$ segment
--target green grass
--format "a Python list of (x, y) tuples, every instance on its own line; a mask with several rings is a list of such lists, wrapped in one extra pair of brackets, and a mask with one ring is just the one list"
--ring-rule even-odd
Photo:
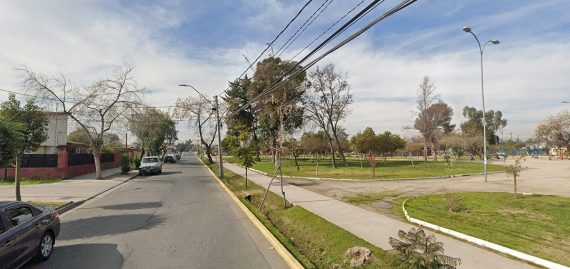
[(512, 193), (455, 193), (456, 197), (462, 200), (461, 204), (463, 209), (457, 213), (448, 211), (445, 195), (432, 195), (411, 199), (405, 204), (409, 214), (415, 218), (422, 220), (485, 240), (532, 255), (570, 266), (570, 198), (538, 195), (524, 196), (514, 199)]
[[(361, 268), (392, 268), (393, 257), (381, 249), (363, 240), (341, 228), (300, 207), (290, 205), (287, 209), (283, 209), (283, 201), (281, 197), (270, 192), (261, 211), (257, 209), (265, 189), (251, 182), (248, 183), (249, 188), (245, 190), (245, 179), (229, 170), (225, 169), (225, 176), (222, 180), (274, 235), (295, 257), (306, 268), (350, 268), (344, 262), (344, 252), (354, 246), (363, 246), (371, 249), (374, 257), (371, 263)], [(243, 198), (248, 194), (252, 194), (252, 202), (247, 201)], [(217, 172), (217, 164), (210, 165), (211, 170)]]
[[(332, 160), (319, 160), (318, 175), (316, 161), (304, 159), (298, 161), (299, 165), (299, 171), (292, 159), (282, 159), (283, 175), (293, 176), (331, 178), (342, 179), (365, 179), (369, 180), (378, 179), (391, 179), (420, 178), (469, 174), (482, 173), (483, 167), (480, 162), (467, 162), (463, 161), (453, 163), (453, 166), (448, 165), (445, 161), (430, 161), (426, 162), (414, 160), (415, 167), (412, 167), (410, 160), (396, 159), (388, 159), (387, 164), (378, 159), (375, 176), (373, 178), (372, 169), (366, 159), (362, 163), (362, 169), (360, 160), (348, 159), (346, 166), (339, 161), (336, 169), (332, 169)], [(273, 174), (275, 170), (274, 164), (269, 160), (265, 159), (256, 163), (252, 168), (265, 172), (269, 174)], [(501, 165), (496, 165), (488, 164), (488, 172), (503, 171), (504, 167)], [(231, 157), (225, 158), (231, 162), (236, 161)]]
[[(30, 178), (25, 178), (21, 180), (21, 185), (30, 185), (41, 184), (56, 183), (62, 181), (62, 179), (58, 178), (48, 178), (44, 179)], [(11, 180), (1, 181), (0, 182), (0, 186), (12, 185), (16, 185), (12, 178)]]

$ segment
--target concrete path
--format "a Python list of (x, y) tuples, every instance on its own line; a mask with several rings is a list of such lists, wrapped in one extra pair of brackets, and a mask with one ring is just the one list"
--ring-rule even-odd
[[(119, 175), (109, 179), (99, 180), (95, 180), (95, 173), (85, 175), (74, 178), (68, 179), (55, 183), (51, 183), (31, 185), (22, 185), (21, 188), (22, 201), (29, 201), (54, 202), (68, 202), (73, 201), (75, 202), (84, 200), (115, 186), (136, 175), (136, 173), (132, 172), (128, 175)], [(15, 200), (15, 188), (12, 184), (8, 186), (0, 186), (0, 201), (7, 200)], [(103, 177), (109, 177), (120, 173), (120, 168), (115, 168), (102, 171)]]
[[(337, 200), (293, 185), (285, 185), (284, 190), (289, 201), (314, 213), (375, 245), (384, 249), (392, 249), (388, 242), (389, 237), (397, 237), (398, 230), (408, 231), (414, 226)], [(536, 268), (525, 263), (513, 260), (503, 256), (443, 235), (436, 234), (436, 239), (444, 244), (447, 255), (461, 258), (462, 262), (461, 268), (485, 268), (489, 269), (524, 268)], [(259, 185), (266, 187), (270, 181), (270, 177), (254, 172), (248, 172), (248, 178)], [(245, 177), (245, 170), (233, 164), (225, 163), (225, 167)], [(280, 196), (280, 183), (277, 179), (269, 189)]]

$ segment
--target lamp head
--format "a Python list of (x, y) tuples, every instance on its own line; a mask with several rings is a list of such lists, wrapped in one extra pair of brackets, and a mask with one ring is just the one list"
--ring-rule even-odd
[(467, 33), (470, 33), (471, 32), (471, 28), (467, 26), (465, 27), (463, 27), (463, 31)]
[(490, 40), (491, 42), (492, 43), (496, 45), (500, 43), (500, 41), (496, 39), (494, 40)]
[(182, 87), (186, 87), (189, 85), (185, 84), (180, 84), (178, 86)]

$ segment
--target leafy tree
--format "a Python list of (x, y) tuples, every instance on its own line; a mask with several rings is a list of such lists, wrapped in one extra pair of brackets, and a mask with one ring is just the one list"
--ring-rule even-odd
[(14, 142), (18, 134), (18, 127), (15, 123), (2, 120), (0, 123), (0, 167), (4, 167), (3, 180), (6, 180), (7, 170), (8, 167), (12, 162), (17, 152), (17, 148)]
[(399, 240), (391, 237), (388, 239), (390, 244), (398, 254), (398, 265), (402, 268), (426, 269), (439, 268), (454, 269), (461, 264), (461, 260), (458, 258), (454, 258), (444, 255), (444, 250), (442, 242), (437, 242), (433, 234), (426, 236), (425, 232), (420, 228), (413, 228), (408, 232), (400, 230), (398, 233)]
[(570, 146), (570, 111), (565, 111), (557, 114), (558, 115), (551, 116), (547, 118), (539, 124), (537, 126), (535, 130), (535, 135), (540, 138), (547, 140), (549, 144), (558, 147)]
[(302, 134), (300, 141), (301, 147), (312, 154), (320, 154), (326, 152), (330, 149), (328, 142), (323, 131), (317, 132), (306, 132)]
[[(468, 119), (460, 125), (463, 134), (468, 135), (474, 137), (481, 137), (482, 135), (483, 125), (482, 121), (483, 117), (483, 112), (473, 107), (465, 106), (463, 110), (463, 115)], [(485, 113), (485, 115), (487, 142), (490, 145), (494, 145), (499, 142), (499, 138), (496, 134), (499, 130), (504, 128), (507, 124), (507, 120), (503, 118), (502, 111), (496, 111), (490, 110)]]
[[(307, 117), (325, 133), (332, 150), (332, 143), (334, 142), (339, 153), (341, 159), (346, 165), (346, 159), (344, 155), (345, 149), (341, 142), (341, 136), (342, 128), (339, 124), (340, 121), (346, 118), (350, 111), (349, 106), (353, 100), (350, 91), (350, 85), (346, 76), (336, 72), (333, 64), (328, 64), (321, 68), (317, 67), (315, 71), (311, 72), (305, 85), (306, 89), (306, 93), (303, 100)], [(335, 158), (333, 153), (332, 163), (334, 168), (336, 168)]]
[(369, 152), (374, 151), (374, 146), (376, 134), (375, 133), (371, 127), (366, 127), (364, 131), (363, 132), (359, 132), (352, 137), (351, 139), (351, 143), (354, 150), (360, 153), (365, 154)]
[(183, 142), (179, 143), (178, 142), (175, 146), (176, 150), (179, 152), (184, 152), (189, 151), (194, 149), (195, 145), (193, 144), (191, 139), (189, 139)]
[(145, 146), (146, 145), (152, 155), (164, 155), (166, 152), (167, 146), (172, 145), (177, 139), (177, 133), (175, 123), (169, 115), (155, 108), (149, 108), (144, 110), (142, 114), (134, 115), (129, 122), (129, 128), (139, 139), (143, 147), (143, 155)]
[[(119, 137), (119, 136), (113, 133), (107, 133), (103, 135), (103, 144), (100, 150), (104, 153), (112, 153), (120, 151), (123, 146)], [(68, 134), (68, 141), (86, 144), (89, 148), (87, 149), (92, 153), (94, 149), (91, 146), (89, 135), (85, 130), (81, 128), (77, 128), (77, 129)], [(97, 134), (92, 134), (90, 135), (94, 136)]]
[[(252, 83), (247, 89), (247, 97), (254, 103), (256, 111), (259, 134), (271, 149), (274, 162), (277, 166), (280, 138), (287, 133), (291, 133), (302, 126), (304, 109), (298, 104), (301, 102), (304, 91), (301, 86), (305, 80), (306, 75), (301, 66), (294, 66), (298, 63), (291, 61), (284, 61), (277, 57), (269, 57), (258, 63), (254, 74)], [(295, 76), (284, 78), (289, 71), (295, 72), (300, 71)], [(276, 85), (276, 83), (280, 83), (278, 87), (273, 88), (272, 92), (267, 94), (268, 89)]]
[[(437, 160), (437, 152), (439, 139), (445, 134), (452, 132), (455, 126), (450, 123), (453, 115), (453, 109), (446, 104), (440, 101), (431, 105), (419, 114), (414, 123), (414, 128), (420, 132), (424, 139), (424, 147), (426, 143), (431, 143), (434, 155), (434, 160)], [(424, 154), (424, 161), (428, 155)]]
[(379, 153), (383, 157), (385, 165), (387, 163), (386, 159), (388, 155), (392, 154), (396, 151), (400, 149), (404, 149), (406, 144), (405, 140), (403, 140), (398, 134), (393, 134), (389, 131), (385, 131), (384, 133), (376, 135), (374, 141), (375, 143), (374, 148), (375, 152)]
[(79, 88), (73, 87), (69, 80), (63, 76), (49, 77), (34, 72), (28, 69), (21, 70), (25, 76), (24, 84), (27, 90), (45, 98), (45, 100), (58, 104), (85, 132), (95, 161), (96, 178), (101, 180), (101, 154), (103, 153), (104, 137), (116, 123), (126, 121), (128, 111), (142, 103), (144, 89), (139, 88), (133, 76), (134, 67), (127, 65), (117, 69), (110, 77), (95, 81), (87, 87)]
[(249, 128), (243, 125), (234, 125), (234, 132), (228, 133), (224, 139), (225, 143), (225, 146), (239, 162), (243, 166), (245, 167), (245, 185), (248, 189), (248, 169), (253, 166), (256, 162), (256, 157), (257, 147), (253, 143), (253, 135)]
[(240, 128), (246, 128), (248, 132), (252, 132), (252, 139), (251, 144), (256, 150), (256, 159), (259, 160), (259, 141), (257, 133), (257, 110), (255, 104), (250, 103), (250, 100), (247, 93), (247, 89), (251, 86), (252, 80), (246, 74), (245, 78), (233, 81), (229, 83), (229, 89), (225, 92), (225, 96), (223, 98), (227, 106), (227, 112), (225, 117), (225, 121), (227, 125), (227, 135), (237, 135)]
[(16, 154), (14, 157), (15, 161), (15, 170), (16, 200), (21, 201), (20, 184), (20, 160), (25, 152), (37, 150), (41, 144), (48, 139), (47, 128), (48, 121), (47, 117), (40, 107), (36, 105), (34, 99), (29, 99), (23, 107), (14, 94), (10, 94), (8, 100), (1, 105), (0, 110), (0, 120), (6, 122), (11, 122), (16, 123), (19, 127), (16, 131), (17, 133), (13, 140)]

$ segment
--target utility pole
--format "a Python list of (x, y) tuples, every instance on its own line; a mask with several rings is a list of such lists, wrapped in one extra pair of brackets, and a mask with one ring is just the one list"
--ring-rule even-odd
[(219, 111), (218, 96), (214, 96), (214, 100), (216, 115), (216, 119), (218, 138), (218, 147), (219, 165), (219, 169), (220, 177), (222, 178), (224, 177), (223, 162), (222, 154), (221, 141), (220, 118), (219, 120)]

